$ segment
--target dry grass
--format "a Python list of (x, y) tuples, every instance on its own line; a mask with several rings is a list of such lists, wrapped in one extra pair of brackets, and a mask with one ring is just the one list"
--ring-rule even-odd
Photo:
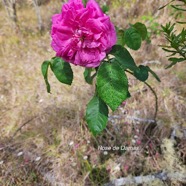
[[(139, 64), (151, 61), (159, 61), (150, 64), (151, 68), (160, 76), (162, 82), (158, 83), (152, 77), (148, 81), (156, 91), (159, 98), (159, 110), (157, 118), (158, 125), (153, 129), (149, 127), (149, 123), (144, 120), (142, 122), (131, 119), (135, 117), (145, 119), (152, 119), (154, 114), (154, 97), (151, 91), (144, 84), (137, 81), (129, 75), (130, 79), (130, 88), (132, 97), (128, 100), (126, 106), (121, 108), (113, 114), (122, 117), (119, 119), (114, 119), (108, 123), (108, 130), (96, 139), (91, 136), (88, 131), (84, 119), (84, 113), (86, 104), (93, 94), (95, 88), (86, 84), (83, 79), (83, 68), (77, 67), (73, 67), (75, 79), (72, 86), (61, 85), (55, 78), (53, 74), (49, 72), (49, 79), (52, 89), (52, 94), (47, 94), (44, 82), (40, 70), (41, 63), (46, 59), (50, 58), (55, 55), (50, 46), (50, 38), (49, 31), (45, 31), (42, 36), (37, 30), (37, 19), (32, 8), (27, 7), (26, 9), (21, 8), (18, 12), (19, 28), (13, 30), (7, 18), (4, 22), (5, 13), (3, 9), (0, 10), (0, 108), (0, 185), (6, 186), (33, 185), (53, 185), (57, 184), (66, 185), (100, 185), (110, 179), (131, 175), (144, 175), (159, 171), (168, 168), (168, 163), (164, 161), (166, 158), (161, 150), (162, 141), (165, 137), (169, 138), (174, 127), (177, 134), (177, 142), (174, 148), (178, 151), (177, 155), (181, 162), (185, 164), (185, 153), (184, 132), (186, 125), (186, 89), (185, 64), (180, 64), (169, 70), (165, 70), (164, 67), (167, 62), (165, 55), (157, 45), (164, 41), (160, 36), (153, 38), (151, 44), (144, 43), (141, 49), (137, 52), (133, 52), (135, 60)], [(118, 8), (118, 4), (113, 5), (110, 12), (113, 20), (117, 25), (126, 28), (129, 22), (133, 22), (141, 20), (141, 16), (145, 14), (160, 17), (161, 15), (160, 23), (164, 22), (167, 18), (168, 13), (164, 10), (162, 15), (155, 13), (159, 4), (154, 3), (151, 9), (151, 13), (147, 12), (146, 6), (150, 6), (154, 1), (148, 1), (145, 3), (139, 1), (139, 8), (135, 3), (130, 5), (127, 0), (125, 8)], [(41, 7), (45, 28), (49, 28), (51, 24), (49, 20), (52, 14), (60, 11), (60, 3), (56, 1)], [(111, 146), (118, 146), (122, 145), (137, 146), (141, 149), (135, 152), (127, 151), (109, 151), (107, 156), (103, 152), (98, 150), (98, 145)], [(150, 25), (149, 21), (143, 21), (145, 22)], [(127, 21), (123, 22), (124, 17)], [(182, 183), (176, 183), (178, 186)]]

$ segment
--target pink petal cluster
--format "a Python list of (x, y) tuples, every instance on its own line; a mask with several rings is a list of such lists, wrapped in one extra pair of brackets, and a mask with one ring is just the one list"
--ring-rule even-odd
[(52, 28), (51, 33), (52, 41), (51, 46), (56, 52), (56, 56), (63, 58), (67, 62), (86, 67), (96, 67), (100, 65), (101, 60), (103, 60), (112, 47), (116, 42), (117, 38), (116, 33), (114, 26), (111, 22), (109, 17), (103, 13), (98, 4), (93, 0), (89, 0), (85, 8), (81, 0), (69, 0), (69, 2), (63, 5), (62, 10), (60, 14), (55, 14), (52, 18)]

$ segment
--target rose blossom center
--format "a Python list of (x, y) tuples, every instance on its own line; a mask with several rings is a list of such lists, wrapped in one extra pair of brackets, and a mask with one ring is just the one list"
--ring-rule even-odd
[(78, 40), (83, 42), (85, 38), (85, 37), (82, 30), (80, 29), (76, 29), (73, 36), (75, 39), (79, 39)]

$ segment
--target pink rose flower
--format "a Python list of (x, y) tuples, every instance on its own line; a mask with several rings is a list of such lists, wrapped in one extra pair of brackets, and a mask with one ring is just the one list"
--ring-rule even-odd
[(111, 22), (109, 17), (103, 13), (98, 4), (93, 0), (89, 0), (85, 8), (81, 0), (69, 0), (69, 2), (63, 5), (61, 14), (55, 14), (52, 18), (52, 28), (51, 33), (52, 41), (51, 46), (56, 52), (56, 56), (63, 58), (67, 62), (86, 67), (96, 67), (100, 65), (101, 60), (103, 60), (108, 52), (110, 51), (113, 45), (115, 45), (117, 39), (115, 30), (114, 26)]

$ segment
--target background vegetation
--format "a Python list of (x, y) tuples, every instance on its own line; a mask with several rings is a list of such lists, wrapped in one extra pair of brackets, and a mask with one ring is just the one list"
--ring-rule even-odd
[[(186, 136), (186, 68), (183, 62), (167, 70), (163, 68), (171, 63), (166, 59), (166, 54), (159, 46), (167, 42), (160, 31), (160, 25), (178, 19), (174, 15), (174, 10), (169, 7), (159, 10), (157, 9), (168, 2), (168, 0), (126, 0), (100, 1), (100, 5), (106, 3), (109, 7), (109, 14), (114, 24), (121, 28), (127, 28), (129, 24), (141, 21), (148, 27), (149, 37), (138, 52), (131, 51), (137, 64), (147, 64), (161, 77), (161, 84), (151, 77), (148, 81), (157, 92), (159, 109), (157, 117), (157, 125), (153, 125), (153, 119), (155, 107), (155, 98), (147, 86), (136, 80), (129, 74), (130, 79), (129, 84), (132, 97), (111, 116), (107, 130), (96, 139), (91, 136), (87, 129), (84, 117), (85, 105), (92, 95), (94, 88), (85, 83), (83, 77), (83, 68), (74, 66), (75, 78), (72, 86), (62, 85), (57, 81), (52, 73), (48, 74), (52, 87), (52, 94), (47, 94), (40, 68), (42, 61), (55, 55), (50, 46), (50, 36), (51, 16), (61, 11), (62, 0), (39, 1), (39, 6), (42, 22), (42, 30), (38, 25), (38, 17), (32, 1), (17, 1), (17, 20), (16, 25), (10, 20), (3, 5), (0, 5), (0, 130), (0, 186), (37, 185), (101, 185), (119, 177), (128, 177), (153, 174), (163, 170), (171, 172), (177, 172), (184, 175), (186, 159), (186, 148), (185, 144)], [(139, 147), (140, 151), (111, 151), (105, 152), (98, 150), (98, 145), (109, 146), (118, 146), (122, 145)], [(156, 185), (183, 185), (185, 180), (174, 179), (150, 183)], [(184, 19), (185, 13), (179, 18)], [(182, 29), (178, 25), (177, 30)]]

